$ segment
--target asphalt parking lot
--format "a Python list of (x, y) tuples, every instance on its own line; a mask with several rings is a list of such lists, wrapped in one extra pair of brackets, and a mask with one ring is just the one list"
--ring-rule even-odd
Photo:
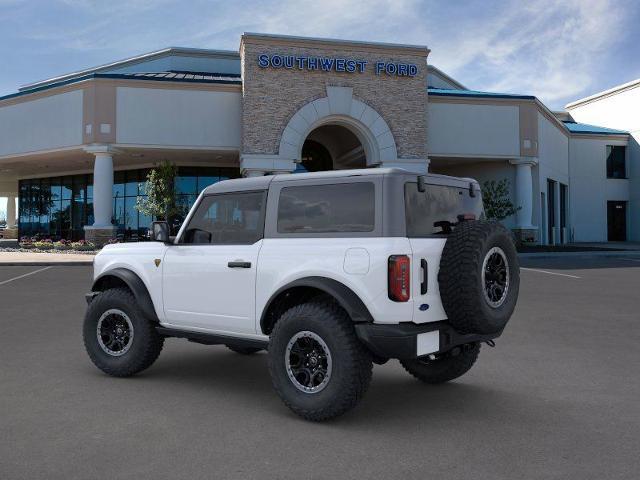
[(90, 267), (0, 267), (0, 479), (179, 479), (363, 478), (586, 479), (638, 479), (640, 434), (640, 258), (575, 258), (523, 260), (521, 294), (516, 313), (494, 349), (483, 346), (478, 363), (466, 376), (444, 386), (425, 386), (412, 378), (394, 361), (375, 367), (372, 385), (362, 404), (349, 414), (327, 424), (303, 422), (283, 406), (271, 388), (264, 353), (245, 358), (220, 346), (207, 347), (176, 339), (168, 340), (158, 362), (135, 378), (117, 379), (104, 375), (89, 362), (82, 345), (81, 322), (85, 307), (83, 293), (90, 287)]

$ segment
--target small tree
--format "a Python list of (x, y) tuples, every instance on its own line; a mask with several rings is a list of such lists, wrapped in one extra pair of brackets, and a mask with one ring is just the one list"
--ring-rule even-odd
[(510, 199), (509, 184), (507, 178), (499, 181), (492, 180), (484, 182), (483, 187), (482, 194), (486, 217), (491, 220), (495, 220), (500, 221), (516, 213), (522, 207), (515, 207)]
[(151, 170), (147, 176), (147, 182), (144, 188), (146, 197), (137, 197), (136, 209), (145, 215), (151, 216), (169, 222), (171, 218), (179, 214), (181, 210), (177, 205), (177, 199), (174, 180), (177, 174), (177, 167), (168, 161), (163, 161), (156, 167)]

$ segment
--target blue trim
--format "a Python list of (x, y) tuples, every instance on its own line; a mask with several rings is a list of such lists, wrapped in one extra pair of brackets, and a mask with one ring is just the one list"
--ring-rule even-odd
[(515, 99), (535, 100), (536, 96), (516, 94), (500, 93), (467, 90), (447, 89), (431, 88), (431, 87), (427, 89), (429, 95), (440, 96), (474, 97), (475, 98), (492, 98)]
[[(184, 79), (156, 77), (127, 74), (101, 73), (94, 73), (79, 77), (49, 84), (0, 97), (0, 101), (23, 96), (42, 91), (88, 80), (104, 78), (111, 79), (144, 80), (149, 81), (172, 82), (212, 84), (234, 84), (241, 85), (243, 81), (232, 79), (217, 79), (213, 80), (197, 79)], [(232, 73), (229, 77), (234, 77)]]
[(601, 127), (592, 125), (568, 121), (563, 121), (564, 124), (572, 134), (585, 134), (608, 135), (628, 135), (629, 132), (621, 130), (610, 129), (605, 127)]

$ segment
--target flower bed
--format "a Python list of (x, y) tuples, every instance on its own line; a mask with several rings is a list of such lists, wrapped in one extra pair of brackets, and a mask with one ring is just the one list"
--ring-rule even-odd
[(92, 243), (84, 240), (74, 241), (62, 239), (54, 242), (53, 240), (34, 237), (22, 237), (19, 242), (19, 248), (0, 248), (0, 252), (28, 252), (45, 253), (49, 252), (62, 253), (84, 253), (89, 254), (96, 253), (99, 249)]

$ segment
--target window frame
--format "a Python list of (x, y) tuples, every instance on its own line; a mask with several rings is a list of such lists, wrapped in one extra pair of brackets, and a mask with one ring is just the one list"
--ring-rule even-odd
[[(231, 246), (252, 245), (260, 241), (265, 238), (265, 222), (267, 207), (269, 196), (267, 190), (242, 190), (240, 191), (235, 191), (207, 194), (201, 193), (189, 212), (182, 225), (174, 242), (175, 246), (208, 246), (212, 247), (221, 246)], [(252, 194), (262, 194), (262, 203), (257, 231), (258, 235), (257, 239), (251, 243), (184, 243), (183, 240), (194, 215), (204, 200), (213, 197), (220, 197), (233, 195)]]
[[(348, 238), (377, 237), (382, 236), (382, 194), (383, 176), (363, 176), (338, 178), (294, 179), (270, 183), (269, 193), (267, 201), (267, 212), (265, 224), (265, 233), (264, 238)], [(294, 232), (290, 233), (278, 232), (277, 228), (279, 204), (281, 192), (284, 188), (299, 187), (324, 186), (356, 183), (369, 183), (374, 185), (374, 227), (371, 231), (363, 232)]]
[[(628, 150), (627, 145), (621, 145), (607, 144), (605, 147), (605, 175), (606, 179), (611, 180), (627, 180), (629, 175), (628, 164)], [(624, 171), (623, 176), (619, 177), (609, 175), (609, 149), (613, 150), (615, 148), (622, 148), (624, 152), (623, 158), (624, 166)], [(614, 170), (612, 167), (612, 174)]]

